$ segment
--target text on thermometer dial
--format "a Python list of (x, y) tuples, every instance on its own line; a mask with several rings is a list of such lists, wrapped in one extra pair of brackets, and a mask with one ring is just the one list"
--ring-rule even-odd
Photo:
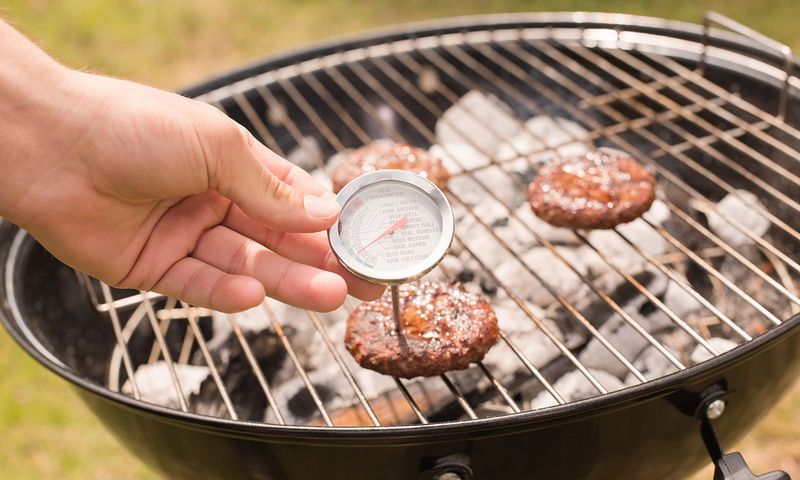
[(333, 252), (346, 268), (362, 278), (380, 283), (397, 284), (419, 278), (437, 265), (448, 249), (453, 237), (453, 221), (452, 210), (443, 193), (429, 181), (411, 172), (396, 170), (381, 170), (360, 176), (344, 187), (337, 197), (341, 207), (340, 217), (328, 232)]

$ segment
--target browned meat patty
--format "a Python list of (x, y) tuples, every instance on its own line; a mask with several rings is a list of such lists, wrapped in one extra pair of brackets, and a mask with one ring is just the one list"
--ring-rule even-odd
[(433, 157), (424, 150), (408, 145), (385, 140), (378, 140), (349, 153), (333, 171), (333, 192), (339, 192), (348, 182), (365, 173), (377, 170), (392, 169), (407, 170), (412, 171), (426, 178), (443, 190), (449, 178), (449, 174), (442, 165), (440, 160)]
[(401, 324), (399, 330), (393, 317), (391, 295), (388, 291), (378, 300), (362, 304), (351, 313), (348, 319), (345, 337), (345, 345), (358, 363), (364, 367), (389, 375), (406, 378), (438, 375), (451, 370), (466, 369), (470, 363), (480, 361), (498, 338), (499, 330), (495, 314), (486, 298), (468, 292), (459, 284), (423, 282), (401, 286), (399, 291)]
[(552, 225), (576, 229), (609, 229), (619, 224), (632, 221), (648, 210), (655, 198), (655, 177), (635, 160), (622, 152), (599, 150), (590, 152), (583, 156), (558, 160), (543, 166), (529, 187), (528, 198), (535, 214)]

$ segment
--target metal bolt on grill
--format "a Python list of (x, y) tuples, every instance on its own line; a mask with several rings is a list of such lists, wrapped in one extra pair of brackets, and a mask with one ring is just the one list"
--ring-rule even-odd
[[(653, 20), (612, 21), (612, 17), (575, 14), (528, 21), (502, 16), (494, 24), (451, 24), (410, 34), (390, 34), (373, 41), (345, 43), (276, 61), (191, 92), (249, 128), (267, 146), (327, 183), (333, 162), (350, 150), (383, 138), (424, 147), (442, 159), (452, 175), (446, 193), (457, 214), (454, 248), (430, 277), (463, 283), (491, 298), (501, 323), (500, 342), (482, 363), (432, 379), (389, 379), (357, 367), (341, 344), (344, 320), (357, 303), (352, 298), (336, 313), (303, 312), (267, 298), (260, 309), (228, 316), (146, 292), (117, 291), (78, 273), (78, 280), (96, 312), (108, 319), (114, 342), (103, 378), (95, 387), (190, 414), (230, 420), (243, 429), (302, 426), (303, 436), (394, 432), (408, 425), (438, 434), (437, 425), (491, 427), (581, 411), (581, 405), (608, 405), (627, 394), (641, 399), (693, 371), (709, 385), (720, 380), (701, 373), (787, 329), (790, 317), (800, 314), (800, 215), (800, 135), (794, 110), (798, 85), (794, 56), (780, 45), (712, 13), (704, 27), (679, 28)], [(538, 167), (545, 160), (600, 146), (626, 151), (653, 169), (659, 181), (654, 209), (633, 223), (602, 232), (557, 230), (534, 217), (523, 195)], [(685, 388), (705, 399), (704, 421), (722, 422), (738, 404), (714, 389), (705, 397), (705, 384)], [(440, 478), (481, 470), (479, 463), (436, 470)], [(752, 41), (711, 29), (712, 23), (749, 35)], [(682, 409), (683, 396), (672, 390), (668, 401)], [(54, 356), (51, 363), (68, 368)]]

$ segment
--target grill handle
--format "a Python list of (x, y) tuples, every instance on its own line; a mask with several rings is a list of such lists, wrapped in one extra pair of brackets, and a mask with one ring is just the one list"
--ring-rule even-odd
[(710, 30), (713, 25), (717, 25), (755, 41), (781, 55), (783, 59), (784, 78), (779, 98), (777, 118), (783, 119), (785, 115), (788, 101), (788, 93), (794, 58), (791, 48), (736, 21), (722, 14), (709, 10), (704, 17), (702, 39), (702, 49), (698, 68), (701, 75), (705, 73), (706, 57), (710, 36)]
[(713, 480), (792, 480), (786, 472), (778, 470), (759, 475), (754, 474), (741, 454), (737, 452), (724, 453), (719, 442), (712, 425), (712, 420), (721, 416), (725, 409), (725, 401), (721, 398), (725, 392), (720, 390), (709, 396), (701, 403), (697, 411), (697, 415), (701, 423), (701, 436), (715, 467)]

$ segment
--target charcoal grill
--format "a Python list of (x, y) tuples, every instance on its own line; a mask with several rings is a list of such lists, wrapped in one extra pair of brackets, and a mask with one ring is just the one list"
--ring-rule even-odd
[[(449, 152), (436, 124), (471, 91), (507, 109), (522, 133), (533, 116), (566, 119), (583, 131), (532, 149), (511, 145), (512, 155), (504, 159), (487, 150), (484, 139), (502, 135), (500, 123), (484, 120), (481, 135), (458, 129), (490, 117), (466, 108), (450, 132), (489, 161), (468, 166), (452, 151), (453, 180), (447, 194), (461, 216), (454, 244), (470, 272), (446, 261), (435, 274), (444, 279), (474, 280), (546, 340), (556, 353), (546, 364), (536, 364), (519, 340), (504, 330), (500, 345), (520, 367), (511, 378), (487, 361), (464, 372), (441, 375), (436, 391), (409, 380), (394, 379), (393, 389), (371, 396), (324, 315), (307, 311), (292, 321), (308, 323), (326, 359), (347, 387), (336, 393), (351, 400), (335, 406), (308, 367), (301, 336), (280, 317), (291, 311), (267, 299), (261, 313), (274, 343), (263, 347), (264, 335), (251, 335), (236, 315), (227, 318), (238, 365), (214, 352), (215, 314), (148, 292), (116, 290), (76, 273), (47, 254), (30, 236), (8, 224), (2, 225), (2, 318), (8, 331), (31, 356), (75, 385), (81, 397), (129, 448), (152, 467), (175, 478), (337, 478), (424, 479), (682, 478), (712, 458), (735, 470), (745, 468), (736, 455), (723, 456), (724, 448), (745, 434), (791, 385), (800, 367), (799, 308), (800, 133), (796, 111), (798, 63), (787, 48), (719, 15), (709, 13), (703, 26), (627, 15), (564, 13), (454, 19), (377, 33), (271, 58), (189, 89), (183, 93), (215, 106), (251, 130), (269, 147), (321, 175), (330, 156), (383, 137)], [(641, 221), (668, 251), (653, 254), (649, 243), (620, 228), (608, 233), (634, 252), (638, 261), (695, 301), (703, 315), (688, 316), (675, 310), (641, 273), (632, 269), (589, 232), (576, 231), (575, 247), (622, 283), (611, 283), (575, 266), (574, 256), (508, 202), (508, 191), (524, 191), (530, 170), (513, 170), (576, 141), (628, 151), (652, 167), (659, 178), (659, 196), (670, 224), (648, 217)], [(510, 222), (581, 281), (579, 291), (565, 293), (540, 266), (522, 260), (525, 253), (501, 228)], [(613, 319), (630, 330), (669, 367), (655, 376), (627, 353), (626, 343), (602, 327)], [(135, 371), (148, 363), (164, 366), (174, 404), (145, 402)], [(622, 370), (628, 384), (614, 386), (585, 363), (584, 352), (592, 342)], [(725, 196), (736, 198), (770, 224), (765, 233), (731, 214), (714, 211)], [(287, 381), (299, 384), (310, 410), (302, 423), (282, 405), (279, 392)], [(534, 308), (515, 286), (538, 281), (553, 301), (548, 308)], [(559, 379), (569, 370), (594, 390), (577, 401), (564, 395)], [(210, 375), (195, 392), (182, 374), (185, 365), (206, 366)], [(731, 243), (709, 226), (712, 215), (743, 239), (746, 246)], [(657, 311), (667, 321), (670, 338), (647, 323), (645, 315)], [(489, 250), (516, 264), (515, 275), (504, 275)], [(293, 372), (287, 379), (270, 370), (279, 356)], [(481, 208), (496, 203), (505, 219), (494, 223)], [(540, 393), (549, 407), (519, 397), (521, 389)], [(634, 312), (626, 307), (624, 291), (647, 304)], [(216, 408), (197, 408), (198, 396), (214, 397)], [(244, 402), (252, 398), (268, 412), (263, 416)], [(582, 335), (577, 342), (563, 334), (568, 326)], [(714, 337), (737, 344), (727, 352)], [(499, 171), (507, 190), (490, 181)], [(702, 353), (691, 359), (677, 346)], [(463, 379), (479, 377), (480, 389)], [(485, 408), (487, 398), (500, 408)]]

